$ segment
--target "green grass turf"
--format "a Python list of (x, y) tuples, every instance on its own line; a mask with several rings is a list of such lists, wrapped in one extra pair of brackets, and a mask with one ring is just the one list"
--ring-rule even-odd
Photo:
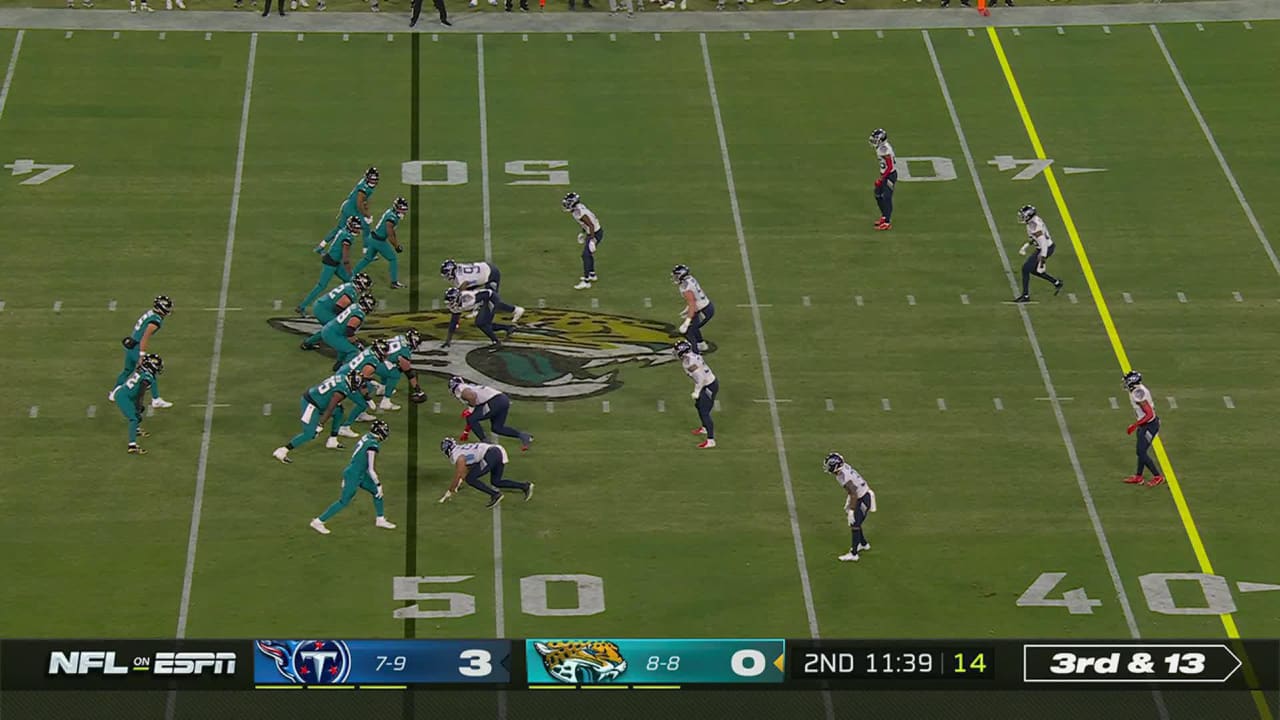
[[(765, 382), (697, 34), (665, 34), (660, 44), (648, 36), (487, 36), (484, 45), (492, 259), (504, 270), (504, 297), (529, 307), (571, 308), (671, 323), (679, 303), (666, 272), (687, 261), (718, 304), (708, 360), (721, 379), (720, 449), (694, 451), (688, 381), (674, 364), (621, 367), (621, 389), (544, 409), (542, 401), (517, 401), (511, 421), (539, 438), (532, 453), (513, 457), (509, 475), (539, 483), (533, 503), (503, 503), (502, 623), (495, 610), (494, 521), (474, 492), (438, 506), (449, 469), (435, 447), (461, 425), (439, 375), (423, 375), (434, 403), (421, 407), (417, 461), (407, 458), (407, 409), (389, 416), (394, 431), (380, 462), (396, 532), (373, 529), (368, 498), (360, 497), (318, 538), (305, 524), (333, 499), (345, 454), (307, 445), (286, 468), (269, 454), (296, 431), (297, 394), (327, 374), (327, 360), (297, 351), (297, 337), (271, 328), (315, 281), (313, 245), (357, 175), (369, 163), (383, 168), (375, 208), (408, 191), (397, 172), (411, 145), (410, 43), (373, 36), (259, 37), (225, 327), (187, 632), (193, 638), (269, 635), (404, 636), (393, 576), (473, 576), (451, 589), (475, 596), (474, 615), (414, 621), (416, 636), (805, 636), (809, 633)], [(979, 206), (920, 33), (707, 36), (776, 398), (819, 628), (825, 637), (1128, 636), (1127, 627), (1037, 370)], [(25, 231), (0, 288), (4, 375), (20, 379), (0, 404), (7, 482), (0, 486), (2, 567), (0, 636), (171, 636), (176, 626), (205, 408), (224, 256), (249, 40), (245, 35), (147, 34), (28, 32), (0, 127), (0, 142), (14, 156), (77, 166), (41, 187), (0, 182), (0, 201)], [(1276, 280), (1146, 27), (1001, 33), (1047, 152), (1060, 166), (1107, 167), (1107, 173), (1058, 177), (1123, 340), (1161, 405), (1167, 446), (1215, 570), (1229, 581), (1280, 582), (1269, 459)], [(1033, 317), (1083, 469), (1144, 637), (1223, 636), (1216, 616), (1153, 613), (1137, 578), (1147, 573), (1199, 570), (1168, 490), (1121, 485), (1132, 465), (1120, 373), (1044, 181), (1019, 182), (985, 162), (996, 154), (1032, 154), (986, 37), (942, 30), (931, 34), (1008, 253), (1022, 242), (1016, 207), (1038, 204), (1060, 245), (1052, 265), (1079, 304), (1037, 288)], [(485, 253), (476, 38), (452, 35), (421, 43), (419, 158), (467, 162), (468, 184), (420, 188), (400, 272), (417, 252), (422, 309), (444, 289), (435, 272), (442, 258), (480, 259)], [(1275, 228), (1275, 120), (1255, 98), (1274, 85), (1275, 61), (1247, 61), (1275, 43), (1278, 25), (1169, 27), (1164, 33), (1264, 228)], [(178, 304), (154, 346), (167, 359), (161, 389), (177, 405), (151, 419), (147, 458), (124, 455), (124, 424), (104, 396), (121, 362), (117, 340), (159, 291)], [(576, 227), (557, 205), (565, 186), (511, 186), (505, 162), (566, 159), (573, 184), (606, 225), (598, 289), (577, 293)], [(864, 138), (874, 126), (887, 126), (900, 157), (952, 157), (959, 180), (900, 184), (893, 232), (872, 232), (874, 157)], [(856, 567), (834, 561), (848, 541), (838, 490), (819, 464), (827, 450), (842, 449), (879, 492), (881, 508), (866, 527), (874, 547)], [(604, 578), (606, 612), (582, 617), (540, 617), (522, 611), (520, 577), (569, 572)], [(1103, 604), (1088, 615), (1014, 604), (1040, 572), (1060, 572)], [(1280, 633), (1275, 595), (1234, 593), (1237, 624), (1249, 638)], [(382, 261), (370, 268), (389, 313), (409, 310), (409, 293), (388, 291)], [(1204, 601), (1180, 585), (1174, 596), (1187, 607)], [(864, 72), (892, 56), (894, 77)], [(406, 507), (407, 483), (418, 483), (417, 507)], [(406, 542), (415, 542), (416, 564), (406, 570)], [(573, 599), (556, 586), (553, 607)]]
[[(833, 10), (923, 8), (937, 9), (938, 0), (847, 0), (846, 5), (838, 5), (834, 1), (818, 3), (807, 0), (796, 0), (790, 4), (777, 5), (767, 0), (754, 1), (752, 10), (821, 9)], [(1018, 0), (1017, 6), (1065, 6), (1103, 4), (1145, 3), (1151, 0)], [(0, 8), (10, 7), (65, 8), (66, 0), (0, 0)], [(234, 0), (186, 0), (187, 10), (233, 10)], [(368, 0), (333, 0), (326, 5), (329, 11), (350, 12), (369, 11)], [(500, 11), (481, 0), (480, 8), (470, 9), (467, 0), (449, 0), (447, 6), (450, 13), (485, 12)], [(381, 0), (382, 13), (408, 13), (412, 3), (407, 0)], [(568, 12), (567, 2), (551, 1), (540, 7), (535, 0), (529, 0), (532, 12)], [(96, 9), (127, 9), (126, 0), (97, 0)], [(693, 0), (687, 9), (709, 11), (714, 9), (715, 0)], [(261, 10), (263, 4), (246, 2), (243, 11)], [(595, 6), (595, 12), (608, 11), (608, 0), (601, 0)], [(164, 0), (151, 0), (151, 6), (157, 10), (164, 8)], [(315, 5), (312, 0), (311, 8), (300, 12), (313, 12)], [(952, 5), (957, 11), (960, 7), (958, 0)], [(1161, 0), (1165, 2), (1182, 2), (1188, 0)], [(425, 10), (432, 11), (428, 2)]]

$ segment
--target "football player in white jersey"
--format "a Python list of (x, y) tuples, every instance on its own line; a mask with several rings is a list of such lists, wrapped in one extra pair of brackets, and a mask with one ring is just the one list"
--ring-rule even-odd
[(681, 315), (682, 323), (679, 330), (699, 352), (707, 350), (709, 346), (703, 339), (701, 330), (715, 314), (714, 306), (696, 279), (690, 273), (688, 266), (681, 264), (674, 266), (672, 272), (673, 282), (677, 285), (686, 305)]
[(701, 355), (697, 353), (689, 341), (681, 340), (674, 345), (674, 352), (681, 362), (684, 370), (694, 382), (694, 389), (691, 395), (702, 424), (691, 432), (695, 435), (705, 435), (705, 439), (696, 447), (705, 449), (714, 448), (716, 444), (713, 421), (711, 415), (719, 389), (718, 380)]
[(1032, 275), (1050, 282), (1055, 289), (1054, 294), (1058, 295), (1064, 286), (1063, 281), (1048, 274), (1045, 270), (1046, 262), (1054, 253), (1055, 245), (1042, 218), (1038, 216), (1036, 208), (1031, 205), (1023, 205), (1018, 212), (1019, 219), (1025, 224), (1028, 239), (1019, 250), (1019, 255), (1026, 255), (1029, 248), (1034, 246), (1035, 251), (1022, 265), (1022, 294), (1014, 300), (1020, 303), (1030, 302), (1029, 289), (1029, 279)]
[[(505, 449), (499, 445), (484, 443), (459, 443), (449, 436), (441, 441), (441, 450), (454, 466), (455, 474), (447, 491), (440, 499), (440, 503), (446, 502), (456, 495), (463, 481), (490, 496), (486, 507), (492, 508), (502, 500), (503, 496), (497, 488), (516, 489), (522, 492), (526, 502), (531, 498), (534, 487), (533, 483), (504, 479), (503, 474), (508, 458)], [(480, 479), (489, 474), (492, 486)]]
[(449, 258), (442, 263), (440, 270), (441, 276), (454, 287), (461, 290), (487, 288), (492, 291), (491, 300), (496, 312), (512, 312), (512, 322), (517, 322), (526, 309), (504, 302), (499, 296), (501, 276), (499, 269), (490, 262), (459, 263)]
[(880, 218), (873, 225), (876, 230), (883, 231), (891, 229), (891, 219), (893, 211), (893, 195), (895, 186), (898, 180), (898, 173), (894, 151), (888, 140), (887, 131), (877, 128), (871, 134), (868, 141), (877, 154), (879, 166), (879, 174), (874, 183), (874, 192), (877, 204), (882, 214)]
[(846, 494), (844, 508), (851, 531), (851, 547), (849, 552), (838, 557), (839, 561), (854, 562), (859, 560), (860, 552), (871, 549), (862, 528), (868, 513), (876, 510), (875, 495), (863, 477), (847, 463), (840, 453), (832, 452), (826, 456), (824, 466), (826, 471), (834, 475)]
[(1140, 372), (1133, 370), (1125, 374), (1123, 382), (1136, 415), (1137, 420), (1127, 428), (1127, 434), (1137, 433), (1136, 451), (1137, 455), (1137, 468), (1135, 474), (1125, 479), (1127, 484), (1140, 484), (1144, 482), (1144, 471), (1149, 468), (1154, 476), (1147, 482), (1147, 486), (1157, 486), (1164, 483), (1165, 479), (1150, 454), (1151, 446), (1160, 429), (1160, 420), (1156, 414), (1152, 394), (1142, 382), (1142, 376)]
[(468, 408), (462, 413), (467, 425), (458, 440), (466, 443), (471, 432), (475, 433), (480, 442), (487, 441), (481, 422), (489, 419), (493, 431), (500, 435), (520, 439), (523, 451), (527, 451), (533, 440), (532, 436), (505, 423), (510, 407), (510, 400), (506, 394), (485, 385), (470, 383), (460, 376), (451, 376), (448, 382), (450, 393)]
[(599, 279), (595, 271), (594, 255), (603, 239), (604, 233), (597, 216), (581, 202), (579, 193), (570, 192), (562, 199), (562, 207), (578, 222), (582, 229), (577, 237), (578, 243), (584, 246), (582, 253), (583, 275), (573, 289), (588, 289)]
[(456, 288), (450, 288), (444, 294), (445, 307), (452, 313), (446, 339), (442, 346), (448, 349), (459, 324), (462, 314), (477, 311), (475, 324), (491, 341), (495, 349), (502, 345), (494, 332), (495, 329), (503, 330), (508, 338), (513, 328), (508, 325), (497, 325), (493, 323), (494, 308), (491, 300), (493, 291), (485, 288), (473, 290), (460, 290)]

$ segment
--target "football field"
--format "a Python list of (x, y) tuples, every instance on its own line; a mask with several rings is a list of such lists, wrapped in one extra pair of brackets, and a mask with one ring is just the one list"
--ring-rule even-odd
[[(1, 31), (0, 200), (11, 229), (0, 301), (0, 435), (6, 467), (0, 489), (0, 637), (905, 637), (1256, 638), (1280, 636), (1280, 489), (1273, 476), (1280, 368), (1280, 117), (1280, 23), (977, 30), (465, 35)], [(314, 323), (291, 312), (317, 279), (315, 244), (333, 225), (336, 208), (368, 165), (382, 170), (372, 213), (408, 198), (399, 275), (408, 288), (392, 291), (383, 259), (369, 267), (379, 304), (368, 338), (417, 327), (427, 339), (413, 358), (429, 401), (382, 414), (392, 430), (378, 461), (394, 531), (377, 528), (363, 492), (318, 535), (307, 524), (336, 498), (348, 454), (313, 441), (282, 466), (270, 454), (298, 431), (298, 395), (330, 374), (331, 358), (297, 348)], [(492, 511), (473, 490), (440, 505), (452, 468), (437, 448), (463, 425), (445, 382), (453, 373), (510, 390), (513, 424), (537, 437), (528, 454), (509, 441), (509, 477), (538, 484), (531, 502), (513, 494)], [(151, 347), (164, 358), (161, 394), (175, 405), (147, 418), (146, 457), (125, 454), (126, 422), (106, 396), (122, 363), (120, 341), (158, 293), (176, 304)], [(503, 298), (529, 309), (504, 349), (493, 353), (469, 319), (446, 350), (441, 260), (490, 260), (503, 271)], [(720, 380), (716, 449), (698, 450), (690, 383), (672, 354), (682, 301), (669, 276), (685, 262), (716, 304), (705, 358)], [(1159, 456), (1170, 482), (1154, 488), (1121, 483), (1134, 470), (1133, 414), (1120, 376), (1131, 367), (1142, 371), (1163, 423)], [(821, 466), (827, 452), (840, 451), (877, 492), (860, 563), (837, 562), (850, 543), (841, 490)], [(1061, 294), (1033, 277), (1032, 304), (1018, 306), (1022, 204), (1036, 205), (1058, 244), (1048, 269), (1066, 282)], [(885, 127), (902, 166), (891, 231), (874, 231), (876, 159), (866, 135)], [(600, 283), (580, 292), (577, 227), (559, 202), (572, 189), (597, 213), (607, 234), (596, 256)], [(1275, 712), (1242, 697), (1236, 718)], [(1149, 694), (1132, 716), (1160, 716)]]

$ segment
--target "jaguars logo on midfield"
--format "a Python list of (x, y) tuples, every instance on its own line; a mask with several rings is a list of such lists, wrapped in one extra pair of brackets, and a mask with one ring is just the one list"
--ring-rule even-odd
[(545, 669), (553, 679), (565, 684), (595, 684), (612, 682), (625, 672), (627, 664), (615, 643), (606, 641), (552, 641), (547, 643), (535, 642), (533, 646), (542, 658)]
[[(536, 308), (526, 312), (517, 329), (498, 351), (488, 350), (489, 341), (470, 323), (462, 323), (449, 350), (440, 347), (447, 333), (450, 316), (444, 309), (396, 314), (370, 314), (359, 335), (367, 346), (373, 340), (416, 328), (425, 340), (411, 359), (416, 370), (446, 378), (456, 374), (507, 393), (511, 398), (533, 400), (562, 400), (586, 398), (621, 388), (621, 366), (634, 363), (646, 368), (677, 360), (669, 351), (672, 342), (680, 336), (675, 325), (646, 319), (558, 308)], [(308, 337), (320, 328), (313, 317), (272, 318), (268, 322), (277, 329)]]

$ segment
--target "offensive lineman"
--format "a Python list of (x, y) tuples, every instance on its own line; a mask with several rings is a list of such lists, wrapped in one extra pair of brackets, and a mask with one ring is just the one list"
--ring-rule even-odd
[(451, 259), (446, 259), (441, 266), (441, 276), (454, 287), (460, 290), (477, 289), (485, 288), (491, 291), (491, 301), (496, 311), (512, 312), (512, 323), (518, 322), (526, 309), (505, 302), (499, 297), (501, 276), (499, 269), (490, 262), (458, 263)]
[(894, 151), (888, 141), (887, 131), (878, 128), (872, 132), (869, 138), (870, 145), (875, 148), (879, 163), (880, 174), (874, 183), (876, 202), (882, 214), (878, 221), (873, 224), (875, 229), (881, 231), (890, 230), (893, 210), (893, 198), (894, 188), (898, 180), (898, 173)]
[(398, 282), (398, 260), (396, 255), (404, 251), (403, 245), (398, 241), (397, 228), (398, 224), (408, 212), (408, 204), (404, 197), (397, 197), (390, 209), (386, 210), (365, 239), (363, 257), (353, 270), (358, 273), (374, 261), (380, 255), (388, 260), (389, 265), (390, 287), (395, 290), (407, 287)]
[[(350, 282), (345, 282), (329, 291), (325, 296), (316, 301), (313, 311), (313, 315), (322, 328), (348, 307), (357, 302), (361, 295), (366, 294), (371, 286), (371, 278), (365, 273), (357, 271)], [(302, 342), (301, 347), (305, 350), (311, 350), (318, 346), (322, 338), (319, 330)]]
[(679, 330), (699, 353), (706, 350), (710, 346), (702, 339), (701, 328), (706, 325), (715, 314), (714, 306), (696, 279), (690, 273), (689, 267), (681, 263), (673, 267), (672, 276), (687, 306), (680, 314), (683, 320)]
[(350, 361), (361, 350), (349, 338), (353, 337), (366, 320), (366, 315), (376, 307), (376, 301), (372, 295), (364, 294), (355, 305), (350, 305), (322, 327), (318, 334), (322, 342), (335, 350), (337, 357), (333, 368), (336, 372), (342, 365)]
[(839, 560), (845, 562), (855, 562), (859, 560), (859, 553), (871, 547), (861, 529), (868, 512), (876, 511), (875, 495), (863, 477), (847, 463), (839, 453), (832, 452), (827, 455), (824, 465), (827, 472), (834, 475), (847, 495), (844, 508), (851, 530), (851, 547), (849, 552), (839, 556)]
[(1028, 239), (1019, 250), (1019, 255), (1026, 255), (1028, 248), (1034, 245), (1037, 250), (1022, 265), (1022, 294), (1014, 301), (1021, 303), (1030, 302), (1029, 289), (1029, 279), (1032, 274), (1053, 284), (1055, 297), (1060, 293), (1064, 285), (1063, 281), (1048, 274), (1045, 270), (1046, 261), (1054, 254), (1055, 245), (1042, 218), (1038, 216), (1036, 208), (1031, 205), (1023, 205), (1018, 212), (1018, 217), (1026, 226)]
[(705, 435), (706, 439), (696, 447), (704, 449), (716, 447), (716, 443), (713, 423), (711, 414), (719, 388), (718, 380), (701, 355), (696, 352), (688, 341), (680, 340), (674, 346), (674, 352), (680, 359), (684, 370), (694, 382), (695, 387), (691, 395), (702, 424), (691, 432), (695, 435)]
[(589, 289), (598, 279), (595, 269), (594, 255), (603, 239), (604, 233), (597, 216), (581, 202), (579, 194), (571, 191), (562, 199), (562, 205), (565, 211), (571, 213), (574, 220), (578, 222), (582, 229), (577, 238), (578, 243), (584, 246), (582, 253), (583, 275), (573, 289)]
[(345, 399), (363, 392), (366, 386), (365, 378), (354, 373), (334, 374), (305, 391), (301, 398), (301, 416), (302, 430), (285, 445), (273, 450), (273, 456), (282, 463), (292, 463), (287, 453), (316, 438), (326, 421), (333, 417), (329, 436), (324, 447), (330, 449), (339, 449), (343, 447), (337, 439), (340, 434), (346, 437), (359, 437), (344, 423), (345, 413), (342, 404)]
[(295, 310), (300, 315), (305, 315), (307, 307), (327, 290), (329, 283), (335, 274), (344, 282), (352, 281), (352, 269), (350, 261), (351, 249), (354, 243), (354, 233), (360, 230), (359, 218), (348, 218), (344, 227), (326, 240), (321, 250), (322, 258), (322, 270), (317, 283)]
[(369, 225), (373, 222), (369, 208), (369, 201), (378, 184), (379, 173), (376, 167), (369, 167), (341, 205), (336, 226), (314, 250), (318, 253), (323, 253), (328, 243), (343, 229), (349, 227), (349, 220), (355, 218), (360, 224), (359, 229), (366, 247), (368, 242)]
[[(474, 488), (489, 495), (490, 499), (486, 506), (492, 508), (502, 500), (503, 494), (495, 488), (517, 489), (523, 493), (525, 502), (531, 498), (534, 486), (533, 482), (524, 482), (504, 479), (503, 474), (508, 457), (505, 449), (499, 445), (480, 442), (460, 444), (450, 437), (442, 439), (441, 451), (454, 464), (455, 474), (449, 488), (439, 501), (443, 504), (455, 496), (464, 480)], [(481, 480), (486, 474), (490, 475), (492, 486)]]
[(1138, 460), (1135, 474), (1125, 479), (1126, 484), (1143, 484), (1145, 469), (1150, 469), (1153, 476), (1146, 484), (1153, 487), (1164, 483), (1165, 479), (1150, 454), (1152, 444), (1160, 429), (1160, 421), (1155, 412), (1154, 402), (1151, 393), (1142, 382), (1142, 376), (1140, 372), (1132, 370), (1123, 377), (1124, 386), (1129, 393), (1129, 399), (1137, 417), (1136, 421), (1127, 428), (1127, 433), (1131, 435), (1137, 431), (1136, 451)]
[(150, 436), (140, 425), (143, 417), (144, 405), (143, 397), (149, 387), (155, 387), (156, 378), (163, 370), (163, 361), (158, 355), (144, 354), (139, 360), (134, 371), (120, 384), (113, 389), (110, 395), (129, 423), (127, 453), (141, 455), (146, 454), (146, 450), (140, 448), (137, 443), (137, 438)]
[(532, 436), (505, 423), (510, 407), (510, 400), (506, 394), (485, 385), (469, 383), (460, 376), (451, 376), (448, 382), (449, 391), (462, 403), (468, 407), (462, 414), (466, 422), (466, 426), (458, 440), (465, 443), (473, 430), (480, 442), (488, 442), (481, 422), (488, 419), (491, 424), (491, 428), (496, 434), (520, 439), (523, 451), (527, 451), (533, 440)]
[[(115, 382), (117, 388), (128, 380), (135, 370), (141, 357), (147, 353), (149, 343), (153, 335), (161, 329), (164, 319), (172, 312), (173, 306), (172, 300), (167, 295), (160, 295), (154, 299), (152, 308), (143, 313), (135, 323), (132, 333), (121, 340), (125, 353), (124, 369), (118, 376)], [(153, 377), (150, 384), (151, 406), (155, 408), (169, 408), (173, 405), (159, 396), (158, 385)], [(108, 400), (115, 401), (115, 388), (108, 395)]]
[(384, 395), (377, 409), (384, 411), (399, 410), (400, 406), (394, 404), (390, 399), (401, 374), (407, 377), (413, 390), (410, 394), (410, 400), (418, 405), (427, 401), (427, 394), (421, 389), (416, 370), (412, 364), (412, 353), (421, 344), (421, 336), (417, 330), (411, 328), (403, 334), (376, 341), (373, 346), (375, 356), (383, 363), (385, 368), (394, 372), (394, 376), (389, 374), (383, 389)]
[(380, 444), (389, 437), (390, 430), (388, 424), (381, 420), (375, 420), (368, 431), (359, 441), (343, 474), (341, 483), (342, 491), (340, 498), (329, 506), (321, 515), (311, 521), (310, 527), (325, 536), (331, 532), (324, 523), (348, 505), (360, 488), (372, 494), (376, 515), (375, 526), (387, 529), (395, 529), (396, 525), (388, 521), (384, 515), (383, 490), (375, 466), (375, 458), (380, 449)]

